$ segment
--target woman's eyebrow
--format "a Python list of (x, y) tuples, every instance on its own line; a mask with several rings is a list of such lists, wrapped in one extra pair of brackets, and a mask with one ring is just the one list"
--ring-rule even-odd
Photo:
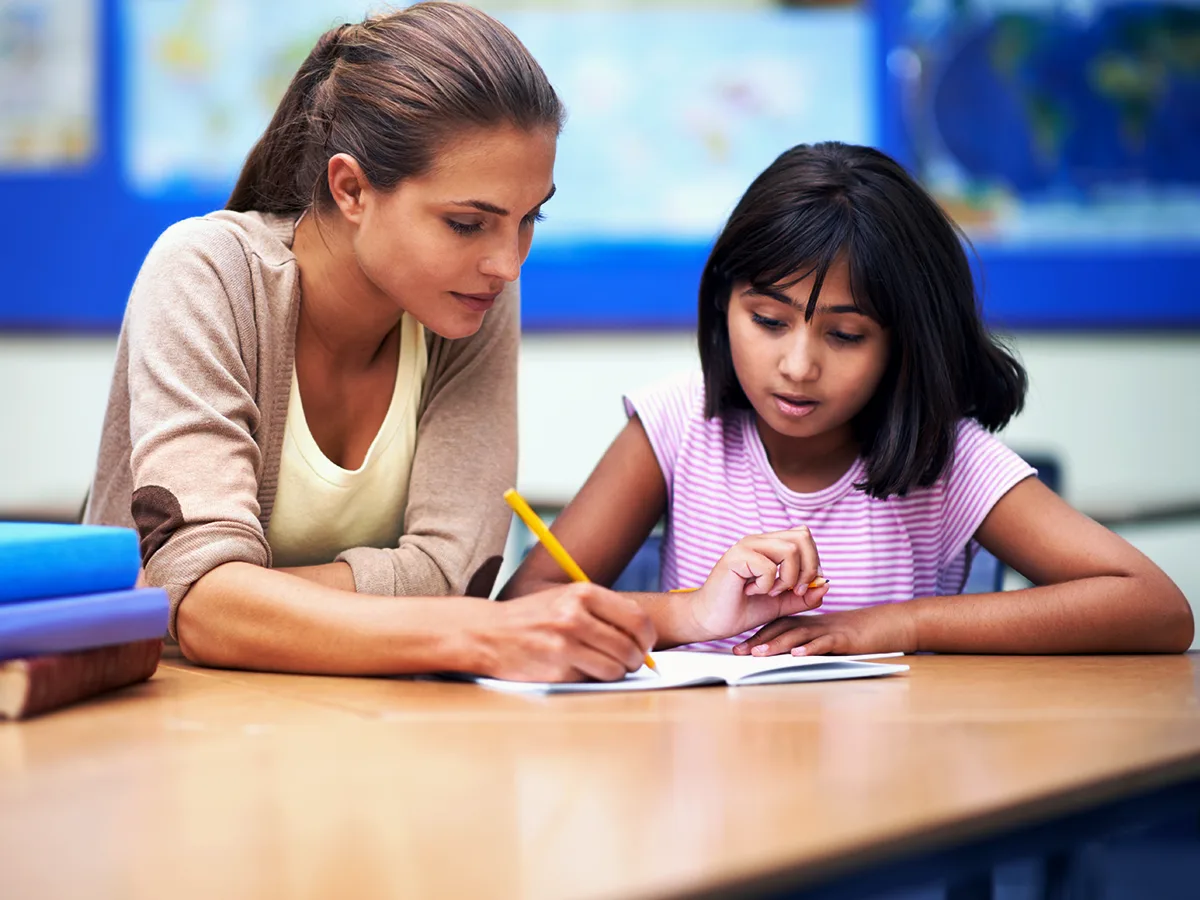
[[(474, 208), (484, 212), (494, 214), (500, 216), (506, 216), (510, 215), (510, 211), (489, 202), (480, 200), (461, 200), (459, 201), (450, 201), (451, 205), (465, 206)], [(553, 184), (549, 192), (538, 205), (539, 207), (544, 204), (552, 198), (556, 191), (556, 185)]]

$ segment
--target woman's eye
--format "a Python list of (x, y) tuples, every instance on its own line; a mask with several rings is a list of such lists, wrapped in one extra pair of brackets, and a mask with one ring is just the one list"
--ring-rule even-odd
[(777, 330), (785, 327), (785, 323), (777, 319), (770, 318), (756, 313), (752, 313), (751, 318), (754, 323), (768, 330)]
[(532, 225), (537, 222), (545, 221), (545, 215), (539, 210), (537, 210), (524, 217), (521, 224)]
[(445, 220), (450, 228), (460, 235), (474, 235), (482, 230), (482, 223), (465, 223), (450, 219)]
[(831, 331), (830, 336), (837, 342), (845, 344), (856, 344), (861, 342), (865, 336), (861, 334), (853, 334), (837, 331)]

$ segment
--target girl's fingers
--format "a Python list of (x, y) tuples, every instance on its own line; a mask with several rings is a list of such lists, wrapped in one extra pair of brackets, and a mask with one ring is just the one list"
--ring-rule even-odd
[(793, 627), (764, 641), (759, 635), (751, 639), (751, 656), (771, 656), (790, 652), (792, 649), (807, 643), (812, 639), (815, 630), (810, 626), (800, 624)]
[(804, 612), (814, 610), (820, 607), (829, 588), (827, 584), (817, 588), (810, 588), (801, 594), (789, 593), (781, 597), (779, 616), (791, 616)]
[(800, 646), (794, 647), (790, 653), (795, 656), (810, 656), (831, 654), (836, 652), (837, 639), (834, 635), (824, 634)]
[(769, 641), (777, 636), (797, 627), (797, 621), (793, 619), (782, 618), (766, 624), (756, 632), (754, 636), (734, 647), (734, 653), (749, 654), (752, 648)]
[(808, 585), (820, 576), (820, 562), (818, 552), (815, 544), (812, 540), (810, 535), (805, 529), (804, 538), (796, 543), (800, 558), (800, 569), (796, 586), (798, 593), (808, 589)]
[(771, 554), (778, 564), (778, 574), (770, 592), (773, 596), (777, 596), (796, 587), (800, 576), (801, 560), (794, 542), (780, 540), (772, 548), (775, 552)]
[(769, 557), (757, 551), (749, 551), (743, 561), (734, 567), (733, 571), (745, 581), (744, 591), (745, 595), (757, 595), (770, 593), (776, 581), (777, 563)]
[(822, 604), (823, 600), (829, 589), (829, 582), (824, 582), (819, 586), (814, 588), (810, 587), (798, 597), (802, 604), (804, 609), (812, 610), (817, 608)]

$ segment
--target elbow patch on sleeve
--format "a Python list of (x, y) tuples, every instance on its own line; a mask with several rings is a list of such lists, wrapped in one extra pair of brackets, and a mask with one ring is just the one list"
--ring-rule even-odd
[(180, 503), (175, 495), (165, 487), (153, 485), (138, 488), (133, 492), (131, 500), (131, 513), (139, 533), (141, 557), (143, 566), (162, 548), (174, 532), (185, 524)]
[(502, 557), (498, 555), (489, 558), (480, 566), (469, 581), (464, 596), (486, 598), (490, 595), (500, 571), (502, 564)]

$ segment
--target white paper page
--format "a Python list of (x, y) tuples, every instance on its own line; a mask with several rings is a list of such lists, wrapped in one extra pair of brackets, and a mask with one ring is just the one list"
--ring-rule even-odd
[(788, 655), (764, 658), (736, 656), (730, 653), (711, 653), (692, 651), (659, 651), (651, 654), (660, 671), (657, 675), (646, 667), (616, 682), (544, 683), (507, 681), (487, 678), (474, 679), (476, 683), (489, 689), (515, 693), (595, 693), (658, 690), (710, 684), (736, 683), (740, 680), (744, 685), (870, 677), (899, 673), (909, 669), (904, 665), (888, 665), (862, 662), (866, 660), (903, 656), (899, 653), (866, 654), (855, 656), (829, 656), (795, 657)]

